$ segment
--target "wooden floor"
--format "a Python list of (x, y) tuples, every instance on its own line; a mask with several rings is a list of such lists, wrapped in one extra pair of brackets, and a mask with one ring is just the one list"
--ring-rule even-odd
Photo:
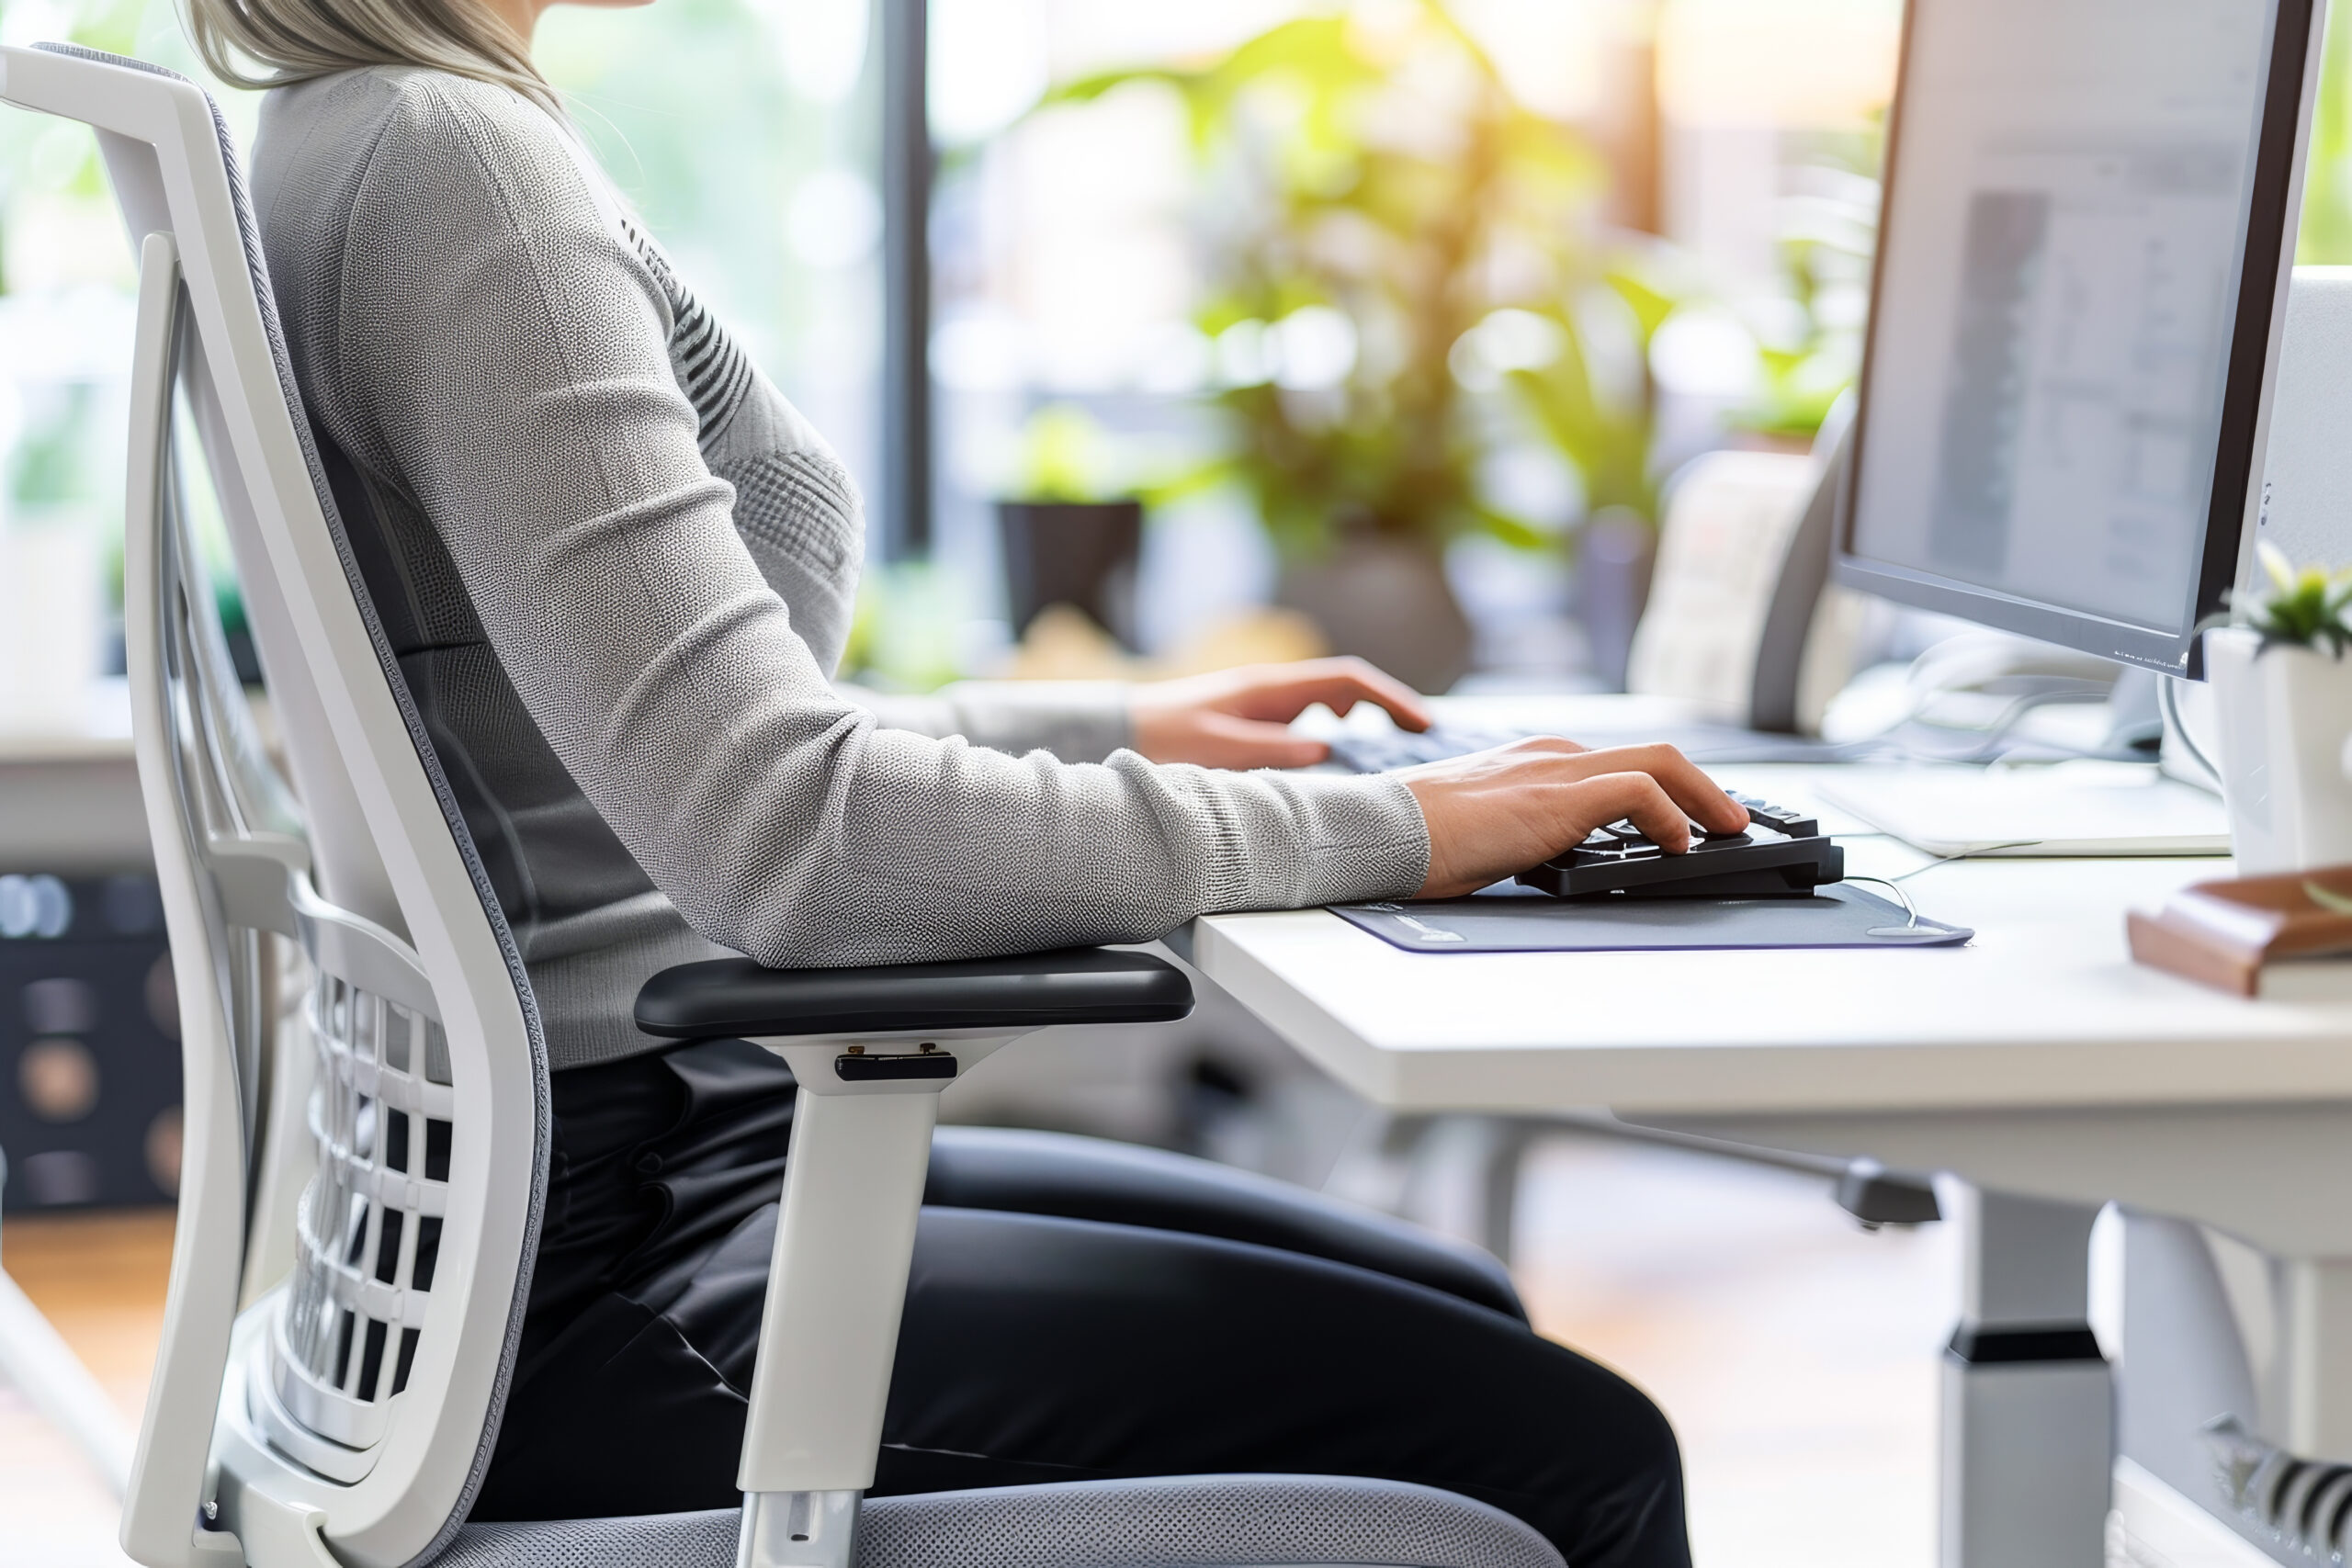
[[(172, 1213), (160, 1210), (75, 1217), (11, 1217), (0, 1224), (0, 1265), (22, 1287), (114, 1398), (127, 1424), (136, 1427), (160, 1330), (172, 1235)], [(116, 1502), (78, 1453), (37, 1416), (18, 1391), (0, 1380), (0, 1515), (12, 1522), (0, 1535), (0, 1563), (9, 1568), (113, 1568), (130, 1562), (115, 1544)]]
[[(1958, 1292), (1958, 1258), (1947, 1228), (1864, 1234), (1827, 1200), (1821, 1183), (1779, 1172), (1616, 1144), (1560, 1141), (1535, 1154), (1521, 1211), (1518, 1272), (1539, 1328), (1612, 1364), (1649, 1390), (1672, 1416), (1684, 1442), (1698, 1568), (1929, 1568), (1933, 1559), (1934, 1409), (1937, 1358)], [(52, 1318), (135, 1422), (159, 1325), (170, 1237), (168, 1215), (142, 1213), (74, 1220), (10, 1220), (0, 1225), (0, 1262)], [(91, 1473), (13, 1390), (0, 1389), (0, 1568), (119, 1568), (112, 1504)]]
[(1611, 1364), (1647, 1390), (1670, 1416), (1683, 1441), (1694, 1560), (1699, 1568), (1931, 1568), (1935, 1562), (1936, 1430), (1939, 1369), (1961, 1292), (1958, 1235), (1946, 1225), (1867, 1233), (1830, 1201), (1822, 1179), (1617, 1142), (1562, 1142), (1541, 1150), (1531, 1166), (1515, 1252), (1518, 1278), (1537, 1328)]

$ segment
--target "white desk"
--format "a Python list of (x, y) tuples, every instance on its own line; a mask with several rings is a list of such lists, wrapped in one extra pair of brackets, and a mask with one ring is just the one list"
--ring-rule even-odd
[(73, 874), (105, 874), (144, 865), (149, 858), (145, 818), (132, 752), (126, 684), (118, 680), (97, 682), (91, 690), (83, 724), (69, 731), (25, 732), (0, 723), (0, 872), (34, 870)]
[[(1396, 949), (1323, 911), (1212, 917), (1195, 923), (1197, 965), (1324, 1068), (1378, 1103), (1402, 1110), (1534, 1113), (1609, 1108), (1626, 1119), (1781, 1147), (1874, 1156), (1894, 1167), (1951, 1171), (1984, 1188), (1964, 1325), (1991, 1331), (2082, 1323), (2086, 1230), (2098, 1205), (2109, 1200), (2213, 1224), (2288, 1261), (2280, 1408), (2261, 1413), (2274, 1438), (2301, 1451), (2352, 1457), (2352, 1006), (2243, 1002), (2132, 964), (2125, 951), (2123, 911), (2186, 883), (2228, 874), (2220, 860), (1987, 860), (1940, 864), (1904, 884), (1924, 914), (1977, 928), (1967, 949), (1593, 954), (1416, 954)], [(1949, 1530), (1988, 1502), (1948, 1496), (1947, 1561), (1958, 1566), (2097, 1562), (2096, 1541), (2019, 1557), (2016, 1540), (1962, 1548)], [(1792, 806), (1812, 806), (1816, 768), (1724, 765), (1713, 771), (1726, 784)], [(1947, 1387), (1987, 1431), (2007, 1419), (2053, 1430), (2052, 1410), (1990, 1412), (1968, 1402), (2013, 1398), (2017, 1374), (1991, 1370)], [(1874, 837), (1849, 841), (1850, 871), (1892, 876), (1932, 863), (1902, 846)], [(2096, 1518), (2105, 1513), (2105, 1464), (2086, 1482), (2078, 1468), (2065, 1485), (2098, 1488)], [(2014, 1522), (2036, 1513), (2006, 1498), (1996, 1512)], [(2039, 1478), (2045, 1490), (2066, 1467), (2053, 1458)], [(1824, 811), (1830, 831), (1860, 826)], [(2087, 1409), (2079, 1386), (2058, 1403)]]

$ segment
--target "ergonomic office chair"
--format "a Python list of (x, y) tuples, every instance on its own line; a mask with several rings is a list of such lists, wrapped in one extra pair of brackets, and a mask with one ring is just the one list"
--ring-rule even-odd
[[(370, 606), (296, 389), (231, 139), (207, 94), (169, 71), (68, 45), (0, 48), (0, 100), (94, 125), (141, 261), (126, 524), (125, 611), (137, 757), (181, 994), (186, 1106), (181, 1198), (164, 1329), (122, 1523), (124, 1548), (142, 1563), (481, 1568), (820, 1564), (827, 1568), (1142, 1568), (1142, 1564), (1392, 1564), (1425, 1568), (1563, 1568), (1556, 1551), (1524, 1524), (1469, 1499), (1415, 1486), (1336, 1477), (1218, 1476), (1055, 1485), (863, 1501), (874, 1468), (937, 1092), (986, 1055), (1039, 1026), (1173, 1016), (1190, 1004), (1182, 974), (1146, 954), (1093, 952), (871, 971), (770, 972), (731, 962), (670, 972), (639, 999), (640, 1021), (665, 1034), (748, 1034), (783, 1051), (803, 1086), (742, 1454), (743, 1509), (653, 1517), (468, 1527), (494, 1442), (520, 1330), (545, 1188), (550, 1100), (546, 1054), (526, 972)], [(308, 829), (286, 823), (222, 646), (178, 491), (175, 393), (185, 400), (220, 501)], [(310, 976), (301, 1029), (277, 1038), (269, 957), (280, 937), (299, 946)], [(267, 1279), (276, 1198), (310, 1165), (285, 1280)], [(314, 1063), (306, 1139), (287, 1136), (305, 1094), (298, 1056)]]

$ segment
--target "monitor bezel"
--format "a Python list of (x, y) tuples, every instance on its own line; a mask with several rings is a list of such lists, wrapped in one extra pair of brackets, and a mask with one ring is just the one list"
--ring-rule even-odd
[[(1840, 584), (1901, 603), (2183, 677), (2202, 679), (2199, 630), (2224, 609), (2230, 591), (2242, 578), (2258, 515), (2258, 476), (2290, 275), (2324, 27), (2324, 0), (2272, 0), (2266, 83), (2203, 549), (2187, 628), (2159, 627), (2040, 602), (1860, 554), (1854, 548), (1857, 488), (1866, 454), (1871, 377), (1886, 246), (1873, 247), (1871, 314), (1866, 326), (1849, 460), (1839, 485), (1834, 570)], [(1900, 162), (1905, 88), (1911, 77), (1917, 0), (1905, 0), (1895, 93), (1890, 105), (1882, 201), (1881, 234)]]

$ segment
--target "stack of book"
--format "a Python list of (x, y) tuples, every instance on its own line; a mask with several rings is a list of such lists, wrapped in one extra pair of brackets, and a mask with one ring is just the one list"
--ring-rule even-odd
[(2352, 866), (2334, 866), (2312, 871), (2199, 883), (2172, 895), (2158, 910), (2132, 912), (2127, 924), (2133, 959), (2235, 995), (2278, 1000), (2352, 1001)]

